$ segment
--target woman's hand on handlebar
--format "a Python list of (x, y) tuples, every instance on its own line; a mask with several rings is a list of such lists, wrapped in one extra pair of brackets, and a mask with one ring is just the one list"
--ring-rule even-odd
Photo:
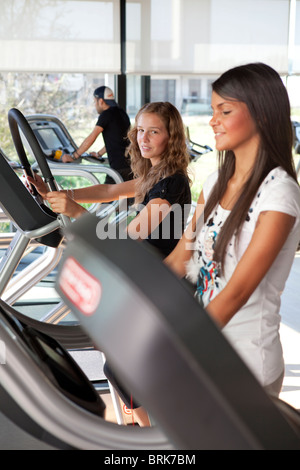
[(87, 211), (82, 206), (78, 204), (64, 191), (54, 191), (47, 193), (45, 198), (50, 204), (53, 211), (67, 216), (71, 218), (78, 218)]
[(42, 178), (38, 175), (36, 173), (34, 178), (33, 178), (29, 176), (27, 178), (28, 182), (33, 185), (41, 196), (42, 196), (44, 200), (48, 191), (48, 189)]

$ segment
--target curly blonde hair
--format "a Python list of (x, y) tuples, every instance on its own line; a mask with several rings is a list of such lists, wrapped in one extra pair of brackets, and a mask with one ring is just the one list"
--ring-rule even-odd
[[(161, 179), (174, 174), (179, 173), (186, 175), (188, 178), (188, 167), (190, 160), (187, 149), (185, 132), (183, 123), (179, 112), (175, 106), (168, 102), (152, 102), (144, 105), (136, 115), (134, 127), (129, 131), (128, 136), (130, 143), (128, 151), (131, 159), (131, 167), (135, 178), (138, 178), (136, 192), (135, 203), (141, 203), (149, 190)], [(137, 132), (138, 120), (143, 113), (154, 113), (162, 120), (167, 130), (169, 137), (168, 143), (165, 150), (161, 156), (161, 161), (153, 167), (150, 160), (142, 157), (137, 140)]]

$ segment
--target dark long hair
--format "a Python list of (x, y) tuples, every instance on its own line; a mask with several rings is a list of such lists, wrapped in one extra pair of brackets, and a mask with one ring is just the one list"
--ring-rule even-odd
[[(129, 151), (131, 158), (131, 166), (134, 176), (140, 179), (136, 187), (136, 195), (135, 202), (138, 203), (142, 202), (146, 193), (161, 179), (176, 173), (180, 173), (188, 176), (189, 155), (187, 149), (184, 125), (180, 114), (176, 107), (168, 102), (153, 102), (144, 105), (136, 115), (134, 127), (129, 131), (128, 135), (130, 142)], [(162, 120), (167, 130), (169, 137), (168, 143), (159, 163), (153, 167), (148, 159), (142, 157), (137, 141), (137, 129), (138, 119), (144, 113), (151, 113), (155, 114)]]
[[(290, 104), (286, 89), (278, 73), (269, 66), (261, 63), (254, 63), (233, 68), (223, 74), (212, 84), (212, 88), (215, 93), (224, 98), (238, 100), (246, 104), (252, 118), (256, 124), (260, 139), (260, 144), (253, 169), (243, 187), (240, 194), (217, 239), (213, 258), (220, 263), (221, 269), (224, 265), (225, 252), (228, 244), (233, 235), (237, 235), (237, 239), (251, 204), (260, 185), (269, 172), (276, 167), (281, 167), (292, 177), (297, 180), (292, 154), (293, 134), (290, 116)], [(206, 220), (221, 199), (226, 190), (229, 179), (233, 176), (235, 168), (235, 154), (230, 150), (219, 152), (219, 177), (206, 204), (204, 219)]]

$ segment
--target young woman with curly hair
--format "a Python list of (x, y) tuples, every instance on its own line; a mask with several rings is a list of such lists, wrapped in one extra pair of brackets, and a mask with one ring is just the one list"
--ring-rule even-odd
[[(144, 105), (138, 113), (135, 122), (135, 126), (130, 130), (128, 135), (130, 142), (129, 152), (131, 156), (131, 167), (134, 174), (139, 176), (136, 186), (135, 195), (136, 202), (142, 202), (146, 194), (162, 179), (176, 174), (180, 174), (187, 177), (187, 168), (189, 161), (189, 157), (187, 154), (186, 142), (183, 124), (180, 114), (174, 106), (167, 102), (157, 102)], [(154, 162), (152, 157), (153, 149), (148, 149), (147, 142), (143, 141), (145, 134), (143, 127), (149, 119), (155, 122), (148, 122), (152, 128), (152, 136), (155, 141), (157, 133), (156, 121), (161, 120), (168, 135), (167, 138), (168, 144), (163, 148), (158, 160)]]
[[(55, 212), (64, 214), (72, 218), (79, 218), (86, 210), (78, 203), (108, 202), (122, 198), (129, 198), (134, 197), (139, 210), (138, 214), (130, 223), (127, 228), (130, 236), (142, 240), (146, 239), (158, 252), (162, 257), (166, 257), (175, 247), (184, 230), (191, 202), (191, 197), (188, 174), (189, 155), (187, 149), (183, 122), (177, 109), (171, 104), (167, 102), (157, 102), (144, 105), (136, 116), (135, 123), (128, 135), (130, 142), (129, 151), (134, 179), (118, 184), (104, 184), (73, 190), (73, 199), (69, 197), (68, 191), (52, 192), (48, 193), (40, 177), (37, 181), (29, 180), (35, 185), (42, 196), (49, 201)], [(103, 369), (107, 377), (117, 390), (127, 407), (135, 409), (135, 416), (140, 426), (150, 425), (147, 413), (143, 408), (133, 401), (131, 396), (126, 392), (106, 362)], [(174, 206), (178, 206), (174, 212)]]
[(187, 149), (183, 122), (178, 111), (170, 102), (158, 102), (144, 105), (137, 114), (134, 125), (128, 135), (130, 142), (129, 151), (134, 179), (118, 184), (101, 184), (73, 190), (71, 199), (69, 191), (48, 192), (40, 177), (37, 181), (29, 180), (35, 185), (42, 196), (48, 200), (55, 212), (64, 214), (72, 218), (79, 218), (86, 210), (79, 203), (110, 202), (118, 199), (135, 197), (138, 214), (127, 227), (128, 235), (135, 239), (146, 240), (158, 250), (163, 257), (168, 255), (176, 245), (183, 232), (191, 201), (191, 197), (188, 174), (189, 157)]

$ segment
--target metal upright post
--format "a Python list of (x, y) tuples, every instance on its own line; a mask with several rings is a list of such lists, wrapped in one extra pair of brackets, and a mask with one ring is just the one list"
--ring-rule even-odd
[(120, 0), (120, 64), (121, 72), (116, 78), (116, 84), (118, 104), (125, 110), (127, 105), (127, 94), (126, 71), (126, 0)]

